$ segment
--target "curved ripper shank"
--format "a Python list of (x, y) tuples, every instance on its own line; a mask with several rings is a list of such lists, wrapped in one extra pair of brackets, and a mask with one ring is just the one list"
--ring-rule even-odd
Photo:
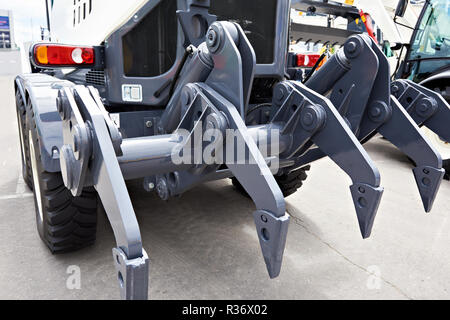
[(345, 121), (329, 100), (321, 96), (305, 86), (298, 82), (294, 82), (293, 86), (308, 97), (314, 103), (321, 105), (325, 111), (326, 115), (326, 119), (324, 127), (315, 135), (311, 137), (311, 141), (325, 154), (329, 157), (342, 169), (349, 175), (352, 180), (353, 184), (350, 188), (357, 215), (361, 233), (363, 238), (369, 238), (384, 188), (380, 187), (380, 177), (379, 172), (371, 160), (367, 153), (353, 134)]
[(370, 95), (365, 116), (361, 124), (361, 128), (358, 138), (362, 141), (370, 137), (377, 131), (414, 161), (417, 167), (412, 169), (425, 211), (429, 212), (440, 186), (445, 171), (442, 167), (442, 159), (425, 137), (421, 132), (414, 121), (401, 107), (396, 98), (390, 95), (390, 77), (389, 64), (386, 57), (381, 51), (373, 40), (371, 40), (372, 48), (379, 60), (379, 68), (372, 91)]
[(279, 275), (287, 236), (289, 217), (285, 211), (285, 202), (281, 191), (258, 148), (255, 142), (249, 134), (243, 118), (250, 95), (250, 89), (252, 85), (256, 60), (254, 51), (240, 25), (227, 22), (212, 23), (207, 35), (207, 45), (215, 65), (220, 65), (224, 58), (230, 63), (223, 68), (214, 68), (205, 83), (217, 92), (215, 96), (205, 85), (202, 90), (226, 117), (230, 129), (234, 129), (236, 136), (244, 145), (244, 152), (237, 152), (233, 149), (234, 158), (226, 163), (228, 167), (254, 201), (257, 209), (253, 214), (259, 240), (265, 263), (270, 277), (273, 278)]

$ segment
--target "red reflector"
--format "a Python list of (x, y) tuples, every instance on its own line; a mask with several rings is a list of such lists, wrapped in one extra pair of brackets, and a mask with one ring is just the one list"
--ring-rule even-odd
[(312, 67), (316, 64), (320, 57), (320, 55), (316, 54), (297, 54), (297, 67)]
[(303, 67), (304, 65), (305, 59), (305, 55), (303, 54), (297, 54), (297, 67)]
[(34, 47), (34, 60), (37, 65), (48, 66), (68, 66), (87, 65), (91, 65), (95, 63), (95, 58), (94, 49), (91, 47), (81, 47), (60, 45), (44, 44), (39, 44)]
[(312, 55), (308, 55), (309, 59), (309, 61), (308, 66), (312, 67), (316, 64), (320, 57), (320, 55), (316, 54), (310, 54)]

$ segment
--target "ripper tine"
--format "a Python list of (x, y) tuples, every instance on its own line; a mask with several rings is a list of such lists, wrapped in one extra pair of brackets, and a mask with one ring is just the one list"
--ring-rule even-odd
[(223, 99), (215, 99), (216, 93), (206, 85), (199, 85), (203, 91), (223, 113), (226, 117), (231, 129), (235, 130), (238, 139), (244, 142), (245, 151), (242, 155), (245, 159), (238, 158), (237, 161), (227, 162), (228, 167), (254, 201), (257, 209), (254, 213), (254, 219), (258, 237), (264, 259), (270, 278), (273, 278), (279, 275), (281, 268), (283, 254), (286, 241), (289, 221), (289, 217), (285, 211), (285, 204), (283, 195), (255, 142), (252, 138), (243, 120), (234, 105)]
[(417, 166), (413, 171), (421, 198), (426, 212), (430, 211), (434, 200), (445, 172), (442, 168), (442, 161), (440, 156), (420, 131), (419, 128), (414, 121), (402, 107), (396, 99), (392, 95), (390, 105), (376, 101), (371, 104), (366, 117), (361, 124), (360, 139), (367, 142), (377, 131), (381, 134), (389, 141), (413, 160)]
[[(289, 217), (285, 210), (285, 203), (283, 195), (263, 156), (259, 150), (246, 125), (243, 117), (250, 94), (256, 62), (256, 56), (243, 30), (238, 24), (226, 23), (215, 23), (210, 28), (211, 32), (222, 35), (216, 42), (223, 41), (221, 45), (216, 48), (212, 42), (208, 43), (208, 47), (211, 52), (211, 60), (220, 65), (226, 58), (227, 64), (235, 61), (236, 68), (213, 69), (205, 83), (196, 83), (197, 87), (220, 111), (225, 116), (230, 129), (234, 130), (237, 139), (244, 144), (245, 153), (236, 152), (237, 147), (231, 148), (231, 139), (226, 139), (226, 152), (231, 151), (238, 157), (237, 161), (226, 161), (226, 165), (251, 197), (255, 204), (257, 209), (254, 214), (255, 226), (264, 259), (270, 278), (278, 276), (280, 272), (282, 259), (287, 236)], [(224, 86), (224, 82), (228, 82), (229, 86)]]
[(379, 67), (364, 115), (361, 121), (358, 134), (358, 138), (362, 141), (366, 141), (371, 138), (378, 132), (413, 160), (417, 166), (413, 171), (421, 198), (426, 212), (430, 211), (434, 200), (439, 188), (444, 172), (441, 158), (423, 135), (414, 121), (402, 107), (395, 97), (390, 95), (390, 77), (389, 64), (385, 56), (374, 41), (371, 39), (373, 53), (377, 56), (379, 63)]
[(374, 221), (380, 202), (383, 191), (383, 189), (379, 187), (378, 188), (365, 184), (360, 183), (356, 183), (350, 187), (351, 192), (356, 210), (357, 215), (360, 229), (363, 239), (367, 238), (370, 236)]
[(383, 189), (380, 185), (380, 177), (379, 172), (368, 155), (343, 118), (329, 100), (319, 95), (310, 89), (300, 83), (296, 82), (293, 86), (314, 103), (320, 105), (323, 109), (326, 115), (326, 120), (321, 128), (312, 136), (311, 141), (316, 144), (321, 151), (329, 157), (343, 170), (351, 177), (353, 184), (350, 188), (358, 219), (362, 236), (366, 238), (370, 235), (376, 213), (383, 193)]
[(407, 155), (415, 162), (417, 167), (413, 169), (413, 171), (421, 198), (426, 212), (430, 212), (434, 200), (441, 184), (445, 171), (442, 167), (442, 161), (441, 157), (434, 149), (420, 131), (418, 127), (396, 99), (393, 96), (391, 100), (392, 115), (389, 121), (385, 122), (378, 130), (382, 135)]

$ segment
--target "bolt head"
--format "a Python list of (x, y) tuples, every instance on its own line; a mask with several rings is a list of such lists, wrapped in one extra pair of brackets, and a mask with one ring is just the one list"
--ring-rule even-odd
[(351, 36), (347, 41), (344, 46), (344, 52), (346, 57), (350, 59), (353, 59), (357, 57), (362, 51), (364, 46), (364, 42), (361, 37), (353, 36)]
[(429, 178), (425, 177), (422, 179), (422, 183), (426, 186), (429, 186), (431, 184), (431, 180)]
[(207, 34), (206, 39), (208, 46), (214, 46), (216, 44), (217, 40), (217, 34), (215, 30), (211, 29), (210, 29)]
[(63, 180), (65, 186), (70, 190), (75, 187), (75, 182), (73, 174), (74, 164), (76, 161), (74, 153), (71, 147), (67, 145), (63, 145), (61, 149), (60, 164), (61, 169), (61, 173)]
[(56, 101), (57, 107), (57, 109), (60, 115), (62, 120), (68, 120), (70, 117), (70, 112), (68, 109), (64, 104), (64, 97), (57, 97)]
[(312, 124), (314, 120), (314, 118), (312, 114), (308, 112), (308, 113), (305, 114), (303, 118), (303, 124), (307, 125), (308, 126)]
[(191, 101), (191, 97), (189, 91), (187, 90), (183, 90), (181, 97), (181, 99), (182, 105), (187, 106), (189, 105)]
[(73, 137), (73, 146), (74, 152), (78, 152), (80, 149), (80, 137), (76, 134), (74, 134)]
[(61, 111), (63, 110), (61, 98), (59, 97), (56, 98), (57, 109), (60, 114), (64, 113)]
[(59, 149), (55, 146), (53, 146), (52, 149), (52, 158), (55, 159), (59, 158)]
[(422, 98), (417, 104), (415, 108), (416, 112), (419, 116), (424, 117), (431, 115), (434, 111), (435, 107), (435, 105), (431, 99), (427, 98)]
[(355, 42), (351, 41), (353, 42), (349, 42), (347, 46), (347, 49), (349, 53), (351, 53), (355, 52), (356, 48), (357, 47)]
[(215, 125), (213, 121), (208, 121), (206, 126), (206, 130), (215, 129)]
[(285, 95), (285, 92), (284, 88), (280, 86), (280, 87), (277, 88), (275, 94), (274, 93), (275, 97), (275, 98), (277, 102), (281, 102), (283, 99)]
[(370, 110), (371, 116), (376, 117), (378, 117), (381, 113), (381, 111), (379, 107), (375, 107)]
[(148, 122), (147, 120), (145, 124), (147, 128), (151, 128), (153, 125), (152, 121), (148, 120)]
[(162, 200), (168, 200), (170, 196), (169, 190), (165, 179), (160, 179), (157, 184), (156, 187), (157, 192), (159, 196)]
[(422, 104), (419, 104), (418, 108), (421, 112), (425, 112), (427, 111), (429, 106), (425, 103), (420, 103)]

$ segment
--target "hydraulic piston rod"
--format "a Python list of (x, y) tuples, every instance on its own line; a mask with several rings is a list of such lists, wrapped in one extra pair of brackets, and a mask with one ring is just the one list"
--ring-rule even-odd
[(305, 84), (309, 88), (320, 94), (325, 95), (333, 88), (335, 83), (341, 79), (343, 75), (349, 71), (351, 67), (349, 61), (345, 55), (343, 50), (339, 50), (332, 56), (330, 58), (329, 62), (324, 64), (323, 67), (316, 71), (311, 77)]

